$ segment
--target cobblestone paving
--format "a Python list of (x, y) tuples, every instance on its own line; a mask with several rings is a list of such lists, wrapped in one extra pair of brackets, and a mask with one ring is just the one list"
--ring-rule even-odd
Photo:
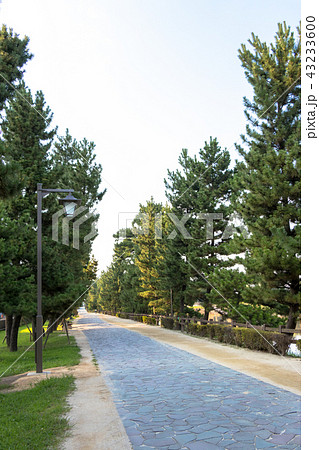
[(78, 321), (83, 324), (91, 324), (85, 332), (106, 381), (112, 392), (118, 411), (134, 449), (149, 449), (153, 448), (201, 450), (210, 449), (240, 449), (244, 450), (273, 448), (288, 449), (300, 449), (300, 397), (294, 394), (217, 364), (128, 330), (108, 324), (97, 317), (87, 316)]

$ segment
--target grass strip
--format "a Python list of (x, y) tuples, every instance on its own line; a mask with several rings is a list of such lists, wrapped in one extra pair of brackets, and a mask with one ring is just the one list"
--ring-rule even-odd
[[(4, 375), (4, 377), (31, 371), (35, 371), (35, 359), (34, 361), (35, 348), (34, 344), (16, 363), (17, 358), (32, 344), (29, 339), (29, 333), (24, 331), (28, 328), (24, 326), (21, 326), (19, 331), (18, 344), (18, 352), (10, 352), (5, 343), (1, 344), (5, 334), (4, 330), (0, 332), (0, 375), (10, 367), (14, 362), (14, 364)], [(70, 336), (70, 343), (69, 345), (65, 334), (58, 331), (55, 331), (50, 335), (45, 349), (43, 349), (43, 368), (46, 369), (51, 367), (68, 366), (78, 365), (80, 361), (80, 351), (76, 344), (74, 336)]]
[(12, 449), (47, 449), (58, 448), (58, 446), (66, 436), (67, 432), (70, 428), (65, 415), (69, 408), (67, 404), (66, 398), (74, 389), (75, 385), (73, 376), (65, 376), (61, 378), (52, 378), (43, 380), (35, 385), (33, 388), (18, 392), (0, 393), (0, 426), (1, 448)]

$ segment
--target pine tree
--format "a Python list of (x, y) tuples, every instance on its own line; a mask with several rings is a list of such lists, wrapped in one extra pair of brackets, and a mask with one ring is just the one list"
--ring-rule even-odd
[(11, 351), (17, 351), (17, 336), (16, 331), (21, 319), (21, 315), (31, 316), (33, 312), (34, 302), (36, 295), (33, 272), (25, 259), (28, 245), (27, 243), (32, 237), (33, 230), (25, 226), (25, 215), (17, 219), (12, 219), (9, 215), (7, 209), (7, 205), (0, 201), (0, 281), (0, 310), (6, 314), (6, 342)]
[(8, 29), (6, 25), (2, 25), (2, 28), (0, 32), (0, 104), (0, 110), (3, 110), (5, 104), (8, 99), (12, 98), (15, 89), (20, 80), (22, 79), (24, 71), (22, 68), (33, 56), (29, 51), (27, 47), (29, 42), (29, 38), (25, 36), (22, 40), (18, 34), (14, 33), (12, 29)]
[[(172, 212), (172, 207), (164, 206), (162, 212), (162, 239), (161, 244), (158, 248), (159, 253), (157, 266), (157, 270), (159, 277), (159, 286), (163, 297), (169, 300), (170, 307), (168, 312), (171, 312), (171, 305), (174, 312), (184, 314), (187, 303), (187, 287), (190, 276), (190, 267), (181, 255), (184, 249), (184, 244), (179, 235), (176, 235), (174, 239), (170, 238), (176, 229), (175, 226), (169, 218), (168, 214)], [(166, 302), (168, 310), (168, 300)]]
[[(4, 311), (14, 329), (18, 329), (14, 321), (20, 321), (21, 315), (34, 316), (36, 312), (36, 304), (35, 283), (33, 287), (33, 301), (29, 301), (27, 310), (23, 298), (29, 298), (30, 277), (36, 280), (37, 263), (36, 252), (36, 225), (37, 183), (41, 182), (44, 188), (71, 188), (75, 190), (75, 195), (82, 199), (84, 205), (92, 208), (105, 193), (98, 190), (101, 180), (101, 166), (95, 163), (94, 144), (85, 140), (78, 143), (68, 135), (66, 139), (61, 138), (52, 150), (52, 141), (57, 130), (51, 128), (52, 114), (46, 104), (42, 92), (37, 92), (34, 99), (28, 89), (22, 83), (17, 94), (9, 103), (3, 125), (3, 144), (4, 154), (19, 166), (21, 177), (20, 192), (6, 206), (6, 214), (10, 220), (19, 224), (18, 233), (19, 245), (23, 247), (23, 254), (18, 252), (12, 261), (9, 257), (6, 264), (15, 266), (16, 273), (20, 271), (19, 279), (26, 279), (25, 289), (21, 288), (21, 296), (6, 302)], [(74, 301), (78, 298), (78, 303), (84, 302), (81, 295), (90, 284), (91, 280), (86, 271), (89, 263), (93, 237), (85, 242), (84, 238), (91, 232), (93, 222), (99, 218), (95, 212), (83, 224), (80, 229), (80, 248), (76, 249), (52, 240), (52, 217), (60, 208), (57, 195), (51, 194), (44, 199), (42, 218), (43, 225), (42, 238), (43, 269), (42, 274), (43, 311), (44, 321), (48, 318), (52, 322), (70, 308)], [(17, 343), (17, 333), (11, 343), (15, 348)], [(72, 232), (69, 239), (72, 244)], [(6, 298), (11, 298), (9, 291)]]
[[(135, 236), (131, 228), (124, 229), (126, 230), (121, 230), (113, 236), (116, 239), (114, 249), (114, 255), (113, 260), (115, 257), (120, 269), (119, 275), (120, 293), (119, 298), (122, 312), (134, 312), (141, 313), (147, 311), (147, 302), (139, 295), (140, 287), (139, 289), (140, 283), (139, 279), (140, 275), (140, 271), (135, 263), (136, 249), (134, 241)], [(126, 238), (122, 238), (123, 234)]]
[(94, 228), (94, 224), (100, 216), (93, 209), (99, 200), (103, 198), (105, 190), (99, 191), (101, 180), (102, 167), (95, 162), (95, 144), (85, 139), (79, 142), (71, 137), (67, 129), (66, 136), (59, 136), (50, 154), (50, 170), (47, 183), (51, 187), (64, 189), (69, 188), (74, 189), (74, 195), (82, 201), (81, 205), (84, 209), (82, 215), (76, 216), (75, 220), (87, 215), (79, 230), (79, 248), (73, 248), (73, 241), (72, 220), (69, 226), (69, 245), (64, 245), (60, 238), (58, 242), (52, 241), (52, 215), (62, 208), (58, 203), (58, 196), (50, 195), (45, 200), (48, 213), (43, 214), (43, 254), (45, 258), (43, 266), (43, 315), (53, 320), (65, 312), (70, 313), (69, 306), (78, 298), (78, 304), (74, 304), (74, 308), (85, 300), (81, 295), (90, 285), (96, 269), (96, 262), (90, 259), (93, 241), (97, 234), (91, 236), (89, 240), (84, 240)]
[(134, 241), (136, 249), (135, 263), (140, 271), (140, 290), (139, 295), (143, 298), (147, 300), (149, 308), (155, 313), (161, 313), (166, 312), (169, 308), (169, 298), (163, 297), (159, 281), (158, 267), (160, 255), (159, 247), (162, 245), (161, 239), (158, 239), (156, 227), (162, 213), (162, 205), (154, 202), (153, 197), (147, 202), (145, 206), (140, 205), (139, 214), (133, 223), (138, 234)]
[[(10, 349), (14, 352), (17, 348), (17, 333), (22, 314), (35, 314), (35, 285), (31, 290), (34, 295), (33, 302), (24, 300), (30, 298), (30, 279), (36, 279), (36, 235), (35, 231), (36, 219), (36, 184), (38, 179), (46, 181), (49, 171), (48, 152), (56, 130), (47, 130), (52, 119), (51, 110), (45, 106), (44, 95), (40, 92), (36, 93), (34, 101), (30, 91), (22, 84), (6, 108), (5, 118), (2, 124), (3, 134), (2, 148), (5, 158), (16, 163), (19, 167), (20, 181), (19, 186), (20, 190), (11, 201), (7, 202), (2, 212), (2, 216), (7, 218), (6, 222), (8, 227), (11, 220), (15, 234), (9, 234), (7, 238), (6, 243), (9, 248), (18, 240), (18, 245), (15, 252), (6, 261), (20, 286), (20, 295), (13, 297), (9, 284), (3, 294), (6, 299), (4, 308), (7, 318), (7, 322), (12, 324), (13, 334), (9, 329), (7, 334), (10, 338)], [(32, 109), (25, 101), (34, 106)]]
[[(27, 47), (29, 42), (29, 38), (20, 39), (18, 35), (3, 25), (0, 34), (0, 111), (1, 113), (8, 100), (12, 98), (15, 89), (22, 78), (24, 72), (22, 68), (32, 57)], [(9, 198), (16, 193), (19, 188), (19, 177), (17, 176), (18, 166), (9, 156), (4, 154), (2, 147), (2, 140), (0, 140), (0, 198), (5, 199)]]
[(189, 274), (186, 286), (184, 289), (186, 302), (199, 300), (204, 304), (206, 318), (213, 304), (210, 284), (204, 279), (210, 274), (227, 263), (221, 257), (226, 254), (225, 246), (222, 241), (222, 236), (229, 213), (230, 183), (232, 172), (229, 168), (230, 160), (229, 152), (220, 148), (216, 139), (211, 139), (199, 152), (199, 156), (189, 157), (187, 150), (183, 150), (179, 160), (183, 171), (168, 172), (168, 182), (166, 179), (167, 196), (172, 206), (172, 211), (181, 219), (185, 214), (189, 214), (189, 219), (185, 226), (189, 233), (188, 237), (178, 235), (172, 244), (181, 256), (185, 258), (189, 265)]
[(234, 201), (234, 207), (242, 217), (250, 233), (249, 238), (245, 240), (246, 256), (243, 260), (250, 282), (244, 296), (249, 302), (253, 301), (282, 310), (289, 314), (287, 328), (294, 328), (300, 309), (300, 111), (301, 104), (300, 89), (300, 72), (301, 68), (300, 49), (300, 29), (297, 41), (290, 27), (279, 23), (274, 44), (267, 45), (253, 34), (249, 41), (252, 51), (242, 44), (239, 55), (247, 79), (254, 91), (253, 100), (244, 99), (245, 111), (248, 122), (246, 134), (243, 138), (245, 148), (237, 147), (244, 160), (238, 164), (233, 190), (238, 193)]
[(94, 311), (98, 309), (98, 301), (100, 289), (99, 288), (99, 279), (97, 282), (92, 285), (85, 300), (86, 308), (90, 311)]

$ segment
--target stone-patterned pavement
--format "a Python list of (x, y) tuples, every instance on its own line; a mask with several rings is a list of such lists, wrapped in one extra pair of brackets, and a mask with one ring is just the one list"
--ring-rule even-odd
[(78, 320), (78, 324), (86, 324), (84, 331), (104, 377), (112, 392), (118, 411), (134, 449), (149, 449), (153, 448), (201, 450), (210, 449), (239, 449), (243, 450), (272, 448), (287, 449), (300, 449), (300, 397), (288, 391), (276, 387), (207, 360), (133, 332), (107, 323), (96, 316), (86, 315)]

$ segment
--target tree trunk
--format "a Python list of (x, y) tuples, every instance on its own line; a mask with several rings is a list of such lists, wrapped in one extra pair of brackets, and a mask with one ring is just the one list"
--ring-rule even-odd
[(51, 316), (49, 319), (46, 335), (47, 333), (47, 335), (52, 333), (54, 330), (53, 331), (54, 326), (53, 323), (54, 325), (54, 320)]
[(173, 313), (173, 291), (171, 287), (170, 292), (170, 315), (172, 318), (174, 314)]
[(287, 325), (286, 323), (286, 328), (291, 329), (295, 329), (299, 313), (299, 305), (294, 304), (290, 306), (288, 318)]
[(57, 319), (59, 319), (59, 315), (55, 316), (52, 317), (52, 322), (53, 324), (51, 328), (51, 332), (53, 332), (57, 330), (60, 320)]
[(180, 300), (180, 314), (183, 315), (184, 313), (184, 301), (182, 297)]
[(17, 351), (18, 347), (18, 333), (21, 319), (21, 315), (15, 315), (13, 321), (11, 330), (10, 343), (10, 351), (13, 352)]
[(10, 347), (10, 342), (12, 326), (13, 317), (12, 314), (7, 314), (9, 315), (6, 315), (5, 325), (6, 341), (8, 347)]
[(182, 287), (182, 296), (180, 298), (180, 314), (183, 315), (184, 313), (185, 297), (184, 299), (185, 295), (186, 286), (185, 283)]

